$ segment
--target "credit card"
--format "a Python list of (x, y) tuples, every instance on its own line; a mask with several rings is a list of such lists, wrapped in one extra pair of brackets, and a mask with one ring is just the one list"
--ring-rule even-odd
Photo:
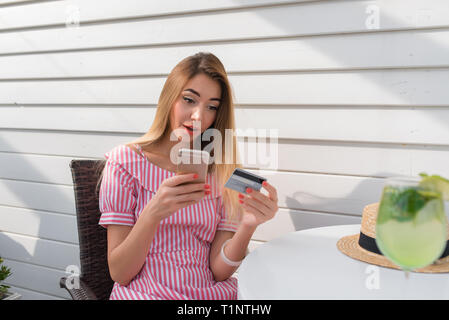
[(239, 168), (236, 168), (233, 173), (228, 180), (225, 185), (226, 188), (232, 189), (241, 193), (246, 193), (246, 188), (248, 187), (255, 190), (259, 191), (261, 189), (263, 181), (266, 181), (267, 179), (247, 171), (243, 170)]

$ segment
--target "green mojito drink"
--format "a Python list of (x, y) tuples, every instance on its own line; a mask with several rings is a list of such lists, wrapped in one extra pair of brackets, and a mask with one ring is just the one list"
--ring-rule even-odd
[(409, 271), (427, 266), (438, 260), (446, 247), (447, 234), (446, 219), (442, 194), (437, 190), (421, 185), (419, 179), (407, 178), (390, 178), (385, 185), (380, 203), (376, 227), (376, 242), (382, 254), (404, 270)]

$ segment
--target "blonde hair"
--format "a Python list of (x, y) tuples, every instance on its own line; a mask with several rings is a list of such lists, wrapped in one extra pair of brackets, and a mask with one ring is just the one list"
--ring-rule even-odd
[[(222, 156), (221, 163), (216, 163), (217, 159), (208, 166), (208, 172), (214, 174), (218, 185), (222, 192), (222, 196), (223, 204), (227, 213), (227, 217), (232, 220), (239, 220), (241, 217), (242, 209), (238, 201), (238, 192), (223, 187), (228, 178), (230, 177), (235, 168), (241, 168), (235, 134), (235, 124), (233, 94), (224, 66), (218, 58), (211, 53), (205, 52), (199, 52), (180, 61), (172, 70), (168, 76), (160, 95), (154, 120), (149, 130), (142, 136), (127, 144), (129, 147), (133, 144), (137, 144), (141, 146), (143, 150), (150, 145), (158, 142), (163, 139), (165, 135), (170, 134), (170, 122), (169, 118), (171, 110), (188, 81), (199, 74), (204, 74), (219, 83), (221, 88), (221, 100), (214, 123), (208, 128), (213, 128), (220, 131), (222, 139), (213, 139), (214, 146), (213, 151), (216, 150), (217, 143), (221, 143)], [(225, 138), (225, 129), (232, 129), (232, 144), (233, 158), (230, 164), (230, 158), (226, 157)], [(203, 135), (200, 135), (202, 151), (208, 142), (201, 139)], [(100, 184), (103, 175), (103, 171), (98, 181)]]

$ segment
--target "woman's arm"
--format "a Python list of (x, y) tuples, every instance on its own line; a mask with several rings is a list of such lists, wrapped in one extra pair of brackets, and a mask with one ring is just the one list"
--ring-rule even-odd
[(225, 231), (221, 230), (217, 231), (211, 246), (210, 261), (210, 267), (216, 281), (223, 281), (230, 277), (235, 272), (238, 267), (230, 266), (223, 261), (220, 254), (222, 246), (226, 240), (231, 239), (226, 245), (224, 249), (224, 253), (227, 258), (233, 261), (241, 261), (245, 256), (249, 242), (256, 228), (250, 226), (240, 225), (237, 232)]
[(123, 286), (128, 285), (131, 280), (139, 273), (144, 263), (159, 223), (154, 217), (141, 215), (133, 227), (118, 225), (109, 225), (107, 233), (108, 239), (108, 263), (111, 279)]

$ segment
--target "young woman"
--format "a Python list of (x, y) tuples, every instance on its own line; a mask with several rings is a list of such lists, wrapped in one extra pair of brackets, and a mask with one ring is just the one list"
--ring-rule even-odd
[[(226, 129), (235, 129), (232, 93), (225, 69), (217, 57), (209, 53), (198, 53), (184, 59), (171, 71), (162, 90), (153, 124), (146, 134), (129, 144), (117, 146), (105, 155), (107, 161), (100, 181), (100, 225), (107, 228), (108, 242), (108, 261), (111, 278), (115, 281), (110, 299), (237, 299), (237, 280), (231, 276), (245, 256), (248, 244), (257, 226), (274, 217), (277, 210), (277, 192), (274, 186), (266, 182), (263, 187), (267, 190), (268, 196), (256, 190), (247, 190), (248, 194), (243, 195), (223, 187), (225, 182), (239, 164), (235, 136), (232, 137), (234, 161), (226, 164), (225, 141), (213, 141), (216, 145), (220, 143), (224, 154), (221, 162), (216, 160), (209, 165), (206, 183), (181, 184), (195, 179), (193, 174), (176, 175), (176, 165), (171, 161), (170, 153), (179, 140), (173, 139), (173, 133), (180, 138), (179, 129), (191, 137), (190, 146), (199, 138), (202, 150), (209, 142), (202, 141), (202, 134), (208, 129), (217, 129), (224, 138)], [(200, 123), (200, 132), (193, 132), (189, 128)]]

